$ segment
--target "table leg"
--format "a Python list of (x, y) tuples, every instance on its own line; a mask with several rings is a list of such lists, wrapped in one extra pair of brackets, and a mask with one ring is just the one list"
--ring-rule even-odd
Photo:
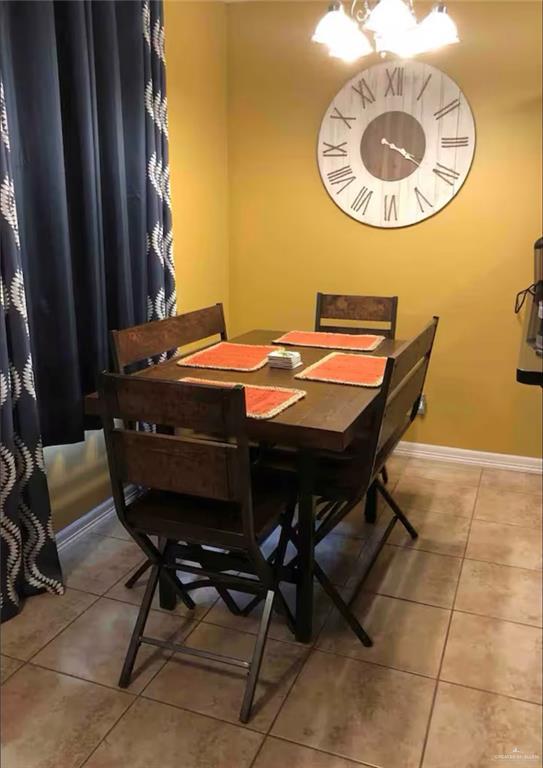
[[(159, 600), (160, 608), (173, 611), (175, 609), (177, 601), (177, 596), (175, 590), (169, 581), (161, 575), (159, 579)], [(159, 546), (161, 548), (167, 546), (167, 541), (164, 539), (159, 539)]]
[(377, 491), (375, 483), (369, 487), (366, 496), (364, 512), (366, 522), (371, 523), (375, 523), (377, 518), (377, 505), (378, 501), (377, 496)]
[(314, 499), (313, 495), (314, 481), (314, 460), (311, 453), (302, 450), (299, 457), (299, 472), (300, 490), (298, 514), (298, 566), (296, 600), (296, 639), (301, 642), (308, 643), (312, 640), (313, 599), (314, 534)]

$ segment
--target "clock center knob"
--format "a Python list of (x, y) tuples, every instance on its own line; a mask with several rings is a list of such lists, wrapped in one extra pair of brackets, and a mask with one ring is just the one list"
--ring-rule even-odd
[(407, 112), (399, 111), (388, 111), (378, 116), (368, 124), (362, 136), (360, 147), (361, 157), (366, 168), (374, 177), (386, 181), (399, 181), (409, 176), (417, 170), (424, 157), (426, 146), (426, 140), (424, 131), (419, 121)]

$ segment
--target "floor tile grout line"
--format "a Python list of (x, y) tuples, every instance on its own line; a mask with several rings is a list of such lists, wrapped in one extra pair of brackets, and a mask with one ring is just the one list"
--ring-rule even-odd
[[(359, 766), (362, 768), (384, 768), (383, 766), (376, 764), (358, 760), (357, 758), (349, 757), (314, 746), (308, 746), (308, 745), (283, 736), (272, 734), (267, 734), (264, 739), (262, 746), (259, 750), (259, 753), (268, 739), (274, 739), (303, 748), (308, 750), (317, 752), (328, 757), (338, 758), (354, 765)], [(249, 768), (253, 768), (254, 762), (247, 767)]]
[[(21, 662), (21, 665), (15, 670), (9, 673), (8, 674), (0, 684), (0, 689), (17, 673), (23, 669), (28, 663), (29, 662)], [(11, 659), (16, 661), (20, 661), (22, 660), (16, 659)], [(1, 654), (4, 655), (5, 657), (5, 654)], [(11, 658), (13, 657), (8, 657)]]
[(457, 579), (455, 591), (453, 597), (449, 619), (437, 674), (425, 733), (419, 764), (419, 768), (423, 768), (435, 707), (442, 669), (446, 653), (449, 637), (454, 615), (454, 609), (462, 575), (465, 557), (468, 545), (473, 520), (481, 486), (482, 476), (482, 471), (481, 473), (475, 496), (464, 551)]
[[(543, 624), (538, 624), (520, 621), (512, 619), (459, 608), (451, 606), (436, 605), (435, 603), (430, 603), (412, 599), (407, 597), (380, 592), (362, 589), (359, 594), (372, 595), (400, 601), (415, 605), (421, 605), (429, 608), (433, 608), (438, 610), (449, 611), (453, 610), (458, 613), (473, 615), (483, 618), (488, 618), (528, 627), (539, 629), (543, 629)], [(529, 573), (539, 573), (525, 569), (518, 569), (521, 570), (528, 570)], [(466, 558), (461, 561), (463, 562), (470, 559)], [(476, 562), (487, 562), (485, 561), (473, 561)]]
[(89, 593), (83, 593), (95, 598), (84, 610), (79, 613), (65, 625), (26, 660), (27, 663), (32, 662), (35, 657), (44, 650), (75, 622), (81, 617), (97, 603), (100, 597)]
[(114, 722), (104, 735), (83, 761), (79, 764), (78, 768), (83, 768), (88, 762), (106, 739), (113, 731), (120, 722), (130, 711), (134, 707), (137, 700), (139, 696), (134, 696), (134, 698), (123, 712)]
[(502, 525), (512, 529), (517, 529), (533, 531), (540, 531), (542, 527), (541, 523), (537, 525), (526, 525), (517, 523), (513, 523), (503, 520), (495, 520), (487, 518), (475, 517), (474, 515), (473, 520), (474, 522), (483, 523), (487, 523), (497, 525)]
[(469, 615), (479, 617), (477, 618), (490, 619), (496, 621), (500, 621), (518, 626), (530, 628), (539, 630), (543, 630), (543, 624), (534, 624), (488, 614), (481, 613), (464, 609), (456, 608), (452, 609), (455, 613)]
[(446, 679), (447, 678), (439, 678), (438, 683), (444, 683), (453, 685), (493, 696), (501, 696), (507, 699), (541, 707), (543, 706), (543, 700), (536, 701), (532, 699), (523, 698), (498, 692), (498, 691), (481, 688), (475, 686)]
[[(215, 621), (206, 621), (205, 619), (201, 619), (201, 623), (214, 627), (240, 633), (251, 637), (256, 638), (258, 632), (250, 632), (249, 630), (241, 628), (228, 626), (224, 624), (220, 624)], [(281, 643), (288, 646), (292, 646), (300, 648), (309, 647), (307, 645), (295, 640), (287, 640), (270, 636), (266, 639), (275, 642)]]
[(284, 698), (280, 705), (267, 730), (266, 730), (264, 738), (252, 762), (250, 763), (249, 768), (253, 768), (256, 761), (268, 736), (269, 736), (282, 710), (303, 670), (308, 662), (314, 650), (313, 643), (310, 643), (308, 648), (308, 652), (303, 660), (297, 673), (294, 677), (291, 684), (288, 689)]
[(452, 685), (459, 688), (463, 688), (481, 693), (484, 693), (492, 696), (496, 696), (501, 698), (535, 706), (543, 710), (543, 702), (539, 701), (534, 701), (529, 699), (525, 699), (500, 692), (494, 691), (455, 681), (443, 679), (438, 681), (444, 683), (447, 685)]
[[(382, 669), (386, 669), (403, 674), (416, 676), (426, 680), (437, 680), (436, 675), (419, 672), (385, 664), (384, 663), (349, 655), (335, 651), (330, 651), (324, 648), (316, 647), (311, 650), (317, 653), (322, 653), (328, 656), (333, 656), (348, 661), (357, 662), (363, 664), (369, 664), (378, 667)], [(446, 612), (451, 613), (450, 609)]]
[[(173, 651), (156, 670), (150, 679), (138, 693), (132, 694), (127, 690), (125, 692), (135, 697), (129, 706), (100, 740), (92, 751), (78, 768), (83, 768), (107, 737), (131, 709), (142, 696), (147, 687), (151, 684), (166, 665), (173, 655)], [(188, 637), (200, 622), (199, 620), (193, 619), (188, 619), (193, 621), (195, 626), (191, 629), (183, 641), (187, 639)], [(123, 691), (118, 685), (112, 690)], [(188, 618), (186, 617), (179, 616), (179, 618)], [(145, 697), (144, 696), (145, 700), (151, 700)], [(171, 637), (175, 635), (174, 631)]]
[[(405, 550), (411, 552), (422, 552), (426, 554), (430, 554), (457, 559), (463, 559), (462, 555), (456, 555), (420, 547), (398, 544), (391, 542), (386, 542), (385, 546), (393, 547), (397, 549)], [(463, 518), (465, 519), (469, 522), (469, 518)]]
[[(529, 568), (512, 564), (500, 562), (496, 560), (483, 560), (479, 558), (469, 557), (465, 557), (461, 559), (465, 560), (475, 562), (483, 563), (491, 565), (495, 565), (520, 569), (518, 570), (528, 571), (532, 573), (537, 573), (541, 574), (543, 569), (539, 568)], [(469, 544), (469, 538), (468, 541)]]
[(476, 562), (484, 564), (492, 565), (523, 571), (530, 573), (537, 573), (541, 574), (542, 570), (540, 569), (529, 568), (522, 566), (517, 565), (513, 565), (509, 563), (487, 560), (483, 560), (476, 558), (466, 556), (462, 559), (471, 562)]

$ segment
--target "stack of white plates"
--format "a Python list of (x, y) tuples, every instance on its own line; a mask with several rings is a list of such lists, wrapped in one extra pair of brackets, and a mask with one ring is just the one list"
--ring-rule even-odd
[(285, 350), (280, 348), (268, 354), (268, 362), (271, 367), (277, 368), (292, 369), (297, 368), (302, 365), (302, 360), (299, 352)]

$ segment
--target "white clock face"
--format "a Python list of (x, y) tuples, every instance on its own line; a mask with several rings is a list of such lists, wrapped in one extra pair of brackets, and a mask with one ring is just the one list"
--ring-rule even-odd
[(392, 228), (415, 224), (437, 213), (458, 193), (468, 175), (475, 151), (475, 124), (469, 104), (457, 84), (437, 68), (415, 61), (397, 61), (378, 64), (363, 71), (350, 80), (339, 92), (328, 107), (322, 121), (318, 139), (318, 166), (323, 183), (329, 195), (342, 210), (357, 221), (377, 227)]

